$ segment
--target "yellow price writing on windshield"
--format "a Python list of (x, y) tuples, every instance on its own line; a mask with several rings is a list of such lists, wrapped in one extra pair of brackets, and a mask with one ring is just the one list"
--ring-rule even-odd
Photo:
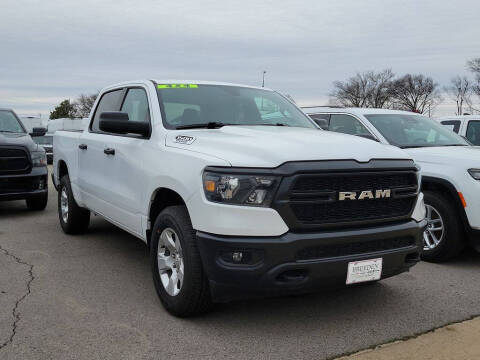
[(196, 84), (158, 84), (157, 87), (159, 89), (175, 89), (184, 88), (182, 89), (189, 88), (198, 88), (198, 85)]

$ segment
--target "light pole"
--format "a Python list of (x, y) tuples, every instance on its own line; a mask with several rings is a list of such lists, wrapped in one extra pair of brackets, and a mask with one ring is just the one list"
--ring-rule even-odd
[(264, 70), (263, 69), (262, 78), (262, 87), (264, 87), (265, 83), (265, 74), (268, 73)]

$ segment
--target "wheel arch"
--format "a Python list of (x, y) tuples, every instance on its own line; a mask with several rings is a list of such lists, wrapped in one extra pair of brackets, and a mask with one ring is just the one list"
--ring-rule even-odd
[(424, 191), (426, 190), (429, 191), (439, 192), (446, 195), (453, 203), (456, 210), (460, 215), (460, 216), (464, 230), (467, 231), (468, 227), (468, 221), (465, 210), (458, 194), (458, 191), (452, 183), (444, 179), (426, 176), (423, 176), (422, 179), (421, 190)]
[(160, 187), (155, 190), (152, 194), (150, 198), (148, 217), (149, 226), (146, 232), (147, 244), (150, 245), (151, 229), (153, 228), (153, 224), (156, 218), (160, 213), (161, 211), (170, 206), (177, 205), (182, 205), (186, 206), (186, 203), (182, 196), (177, 192), (169, 188), (165, 187)]
[(57, 171), (58, 173), (58, 180), (60, 180), (64, 175), (68, 175), (69, 174), (68, 169), (68, 167), (65, 161), (63, 160), (59, 160), (57, 165), (58, 169)]

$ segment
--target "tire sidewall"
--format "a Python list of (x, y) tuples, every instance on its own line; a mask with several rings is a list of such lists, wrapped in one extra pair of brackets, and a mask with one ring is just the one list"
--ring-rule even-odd
[(442, 219), (444, 228), (444, 233), (440, 243), (433, 249), (429, 250), (423, 250), (423, 256), (428, 260), (443, 260), (450, 257), (447, 252), (453, 251), (451, 249), (459, 247), (455, 242), (463, 242), (463, 234), (459, 216), (449, 201), (439, 193), (427, 191), (424, 194), (424, 203), (434, 208), (440, 215)]
[[(188, 233), (190, 229), (186, 229), (171, 215), (166, 213), (164, 214), (160, 214), (155, 222), (151, 238), (151, 264), (154, 283), (156, 290), (162, 302), (167, 309), (179, 309), (184, 307), (190, 294), (190, 285), (192, 275), (190, 269), (192, 259), (189, 259), (191, 255), (188, 250), (188, 245), (185, 238), (192, 235)], [(162, 232), (165, 228), (172, 228), (178, 236), (182, 249), (182, 253), (184, 265), (184, 280), (180, 291), (176, 296), (172, 296), (167, 293), (161, 281), (158, 266), (158, 261), (157, 257), (159, 244), (159, 239)]]

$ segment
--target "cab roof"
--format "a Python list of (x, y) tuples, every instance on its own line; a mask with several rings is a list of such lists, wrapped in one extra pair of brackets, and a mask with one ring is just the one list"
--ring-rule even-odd
[(317, 107), (306, 107), (301, 109), (307, 114), (330, 113), (349, 113), (357, 115), (382, 114), (409, 114), (422, 115), (417, 113), (407, 111), (386, 109), (370, 108), (338, 107), (326, 107), (321, 106)]
[(199, 80), (189, 80), (167, 79), (150, 79), (152, 80), (143, 79), (141, 80), (137, 80), (127, 81), (115, 84), (110, 85), (104, 88), (102, 91), (108, 89), (117, 87), (133, 85), (134, 84), (148, 84), (153, 82), (157, 84), (189, 84), (212, 85), (217, 85), (230, 86), (260, 89), (270, 91), (274, 91), (269, 88), (249, 85), (232, 83), (224, 82), (211, 81)]

